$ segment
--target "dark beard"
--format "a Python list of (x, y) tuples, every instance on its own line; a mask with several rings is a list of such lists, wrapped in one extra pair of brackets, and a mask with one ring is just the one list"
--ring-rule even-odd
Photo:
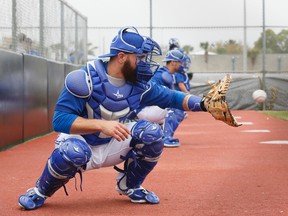
[(130, 61), (126, 61), (123, 66), (122, 71), (123, 74), (126, 81), (134, 83), (138, 82), (137, 81), (136, 69), (133, 69), (130, 63)]

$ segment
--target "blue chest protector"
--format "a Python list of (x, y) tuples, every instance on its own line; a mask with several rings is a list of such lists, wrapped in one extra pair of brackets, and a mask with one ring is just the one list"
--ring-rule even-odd
[(165, 86), (169, 88), (169, 89), (173, 89), (173, 85), (174, 79), (172, 75), (167, 68), (168, 67), (162, 66), (164, 67), (161, 67), (156, 71), (154, 75), (151, 79), (151, 82), (155, 82), (157, 84)]
[[(149, 86), (141, 83), (134, 84), (126, 83), (122, 86), (118, 87), (111, 84), (108, 80), (104, 63), (100, 60), (87, 62), (87, 67), (71, 72), (76, 74), (68, 75), (65, 82), (68, 91), (75, 96), (82, 98), (87, 97), (86, 109), (88, 118), (111, 120), (114, 120), (124, 122), (128, 114), (139, 106), (142, 94), (149, 88)], [(83, 136), (88, 143), (92, 145), (103, 144), (109, 142), (111, 138), (99, 132), (93, 134), (83, 135)], [(74, 87), (76, 82), (78, 87)], [(86, 75), (83, 75), (84, 71)]]
[(176, 73), (174, 74), (175, 78), (175, 90), (181, 91), (180, 90), (180, 89), (178, 85), (179, 81), (180, 82), (184, 83), (185, 86), (188, 91), (190, 91), (190, 81), (187, 74), (185, 73)]

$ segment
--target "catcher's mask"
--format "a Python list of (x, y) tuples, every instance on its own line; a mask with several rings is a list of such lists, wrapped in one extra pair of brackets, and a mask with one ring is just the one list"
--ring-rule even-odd
[(180, 66), (177, 72), (180, 73), (182, 73), (183, 74), (188, 72), (190, 67), (191, 61), (190, 57), (188, 55), (184, 54), (182, 65), (183, 66)]

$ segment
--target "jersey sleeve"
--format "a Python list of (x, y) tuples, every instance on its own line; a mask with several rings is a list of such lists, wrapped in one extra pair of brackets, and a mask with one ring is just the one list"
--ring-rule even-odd
[(85, 107), (86, 103), (87, 100), (85, 99), (74, 96), (64, 87), (60, 95), (56, 104), (55, 110), (58, 111), (74, 114), (81, 115)]
[(142, 98), (140, 105), (141, 107), (150, 106), (156, 105), (164, 109), (165, 108), (174, 108), (178, 109), (183, 110), (183, 106), (182, 105), (184, 98), (186, 95), (185, 93), (178, 91), (172, 90), (164, 86), (155, 84), (156, 85), (151, 85), (151, 87), (149, 91), (145, 92)]
[(85, 117), (85, 111), (84, 113), (86, 103), (86, 99), (78, 98), (69, 93), (65, 86), (61, 93), (56, 104), (53, 120), (53, 129), (58, 132), (69, 133), (71, 126), (77, 117), (80, 116)]

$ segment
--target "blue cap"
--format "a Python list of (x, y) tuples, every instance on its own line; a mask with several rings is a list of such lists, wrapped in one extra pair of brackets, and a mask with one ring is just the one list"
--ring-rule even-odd
[(175, 50), (171, 50), (167, 52), (165, 58), (161, 61), (165, 62), (172, 61), (176, 61), (183, 62), (184, 60), (184, 53), (177, 49), (173, 49)]
[(103, 55), (99, 56), (99, 58), (103, 58), (110, 57), (118, 55), (118, 53), (122, 52), (127, 53), (135, 53), (139, 54), (143, 53), (143, 49), (141, 49), (144, 41), (144, 38), (139, 34), (137, 29), (134, 27), (125, 27), (121, 29), (120, 29), (117, 35), (113, 39), (110, 46), (110, 53)]

